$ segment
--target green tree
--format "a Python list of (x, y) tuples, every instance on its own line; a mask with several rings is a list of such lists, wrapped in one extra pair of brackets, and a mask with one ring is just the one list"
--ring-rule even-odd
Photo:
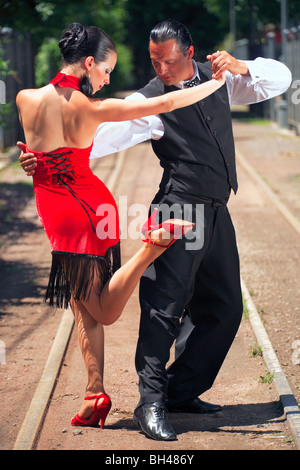
[(77, 2), (70, 0), (43, 1), (37, 0), (12, 0), (2, 2), (0, 9), (0, 26), (8, 26), (19, 32), (30, 32), (33, 36), (36, 53), (36, 79), (39, 86), (45, 84), (53, 73), (57, 71), (60, 65), (60, 52), (57, 44), (61, 34), (67, 25), (75, 21), (87, 25), (94, 25), (106, 31), (115, 42), (119, 53), (118, 64), (112, 77), (112, 84), (109, 88), (110, 93), (128, 85), (131, 80), (131, 54), (129, 49), (125, 47), (126, 28), (125, 23), (127, 15), (126, 7), (129, 0), (91, 0), (87, 3)]
[(174, 0), (171, 2), (166, 2), (159, 0), (131, 0), (128, 4), (128, 14), (127, 27), (128, 29), (127, 42), (133, 50), (137, 74), (137, 86), (143, 85), (149, 78), (152, 72), (152, 68), (149, 59), (148, 47), (150, 31), (157, 23), (165, 19), (174, 18), (187, 26), (196, 45), (197, 58), (200, 60), (205, 60), (207, 54), (212, 52), (217, 44), (222, 40), (226, 32), (223, 27), (218, 17), (215, 13), (208, 10), (203, 0)]
[[(3, 86), (5, 80), (8, 75), (11, 75), (15, 72), (9, 69), (9, 61), (3, 59), (4, 53), (4, 52), (2, 47), (0, 43), (0, 75), (1, 87), (0, 94), (1, 92), (0, 99), (1, 97), (0, 104), (0, 127), (5, 127), (7, 123), (6, 121), (6, 117), (11, 113), (11, 103), (7, 103), (6, 101), (5, 90), (5, 85)], [(0, 144), (2, 145), (1, 141)], [(1, 95), (3, 94), (4, 96)]]
[[(250, 34), (258, 35), (265, 29), (268, 24), (272, 24), (280, 31), (281, 19), (281, 0), (235, 0), (236, 25), (237, 39), (246, 38), (250, 38)], [(229, 8), (230, 2), (222, 0), (203, 0), (204, 3), (209, 12), (217, 16), (222, 26), (229, 31)], [(290, 26), (297, 25), (300, 23), (300, 0), (288, 0), (289, 8), (289, 20)]]

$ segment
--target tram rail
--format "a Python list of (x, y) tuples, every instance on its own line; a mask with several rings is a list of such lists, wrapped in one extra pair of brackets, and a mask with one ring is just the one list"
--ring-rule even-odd
[[(18, 435), (14, 445), (13, 450), (28, 450), (32, 449), (38, 435), (53, 389), (60, 370), (62, 361), (74, 326), (74, 317), (69, 307), (64, 312), (57, 332), (42, 375)], [(126, 152), (124, 151), (117, 156), (115, 165), (105, 183), (109, 190), (113, 193), (119, 176), (122, 171)]]

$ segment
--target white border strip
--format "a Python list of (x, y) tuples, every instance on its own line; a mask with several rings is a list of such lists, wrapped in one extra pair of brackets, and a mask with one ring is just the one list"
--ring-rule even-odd
[[(34, 444), (42, 423), (61, 365), (70, 337), (74, 324), (74, 317), (71, 309), (65, 310), (50, 352), (42, 375), (16, 440), (14, 445), (13, 450), (31, 450)], [(106, 185), (112, 193), (123, 168), (126, 151), (123, 151), (118, 154), (116, 164), (112, 172)]]

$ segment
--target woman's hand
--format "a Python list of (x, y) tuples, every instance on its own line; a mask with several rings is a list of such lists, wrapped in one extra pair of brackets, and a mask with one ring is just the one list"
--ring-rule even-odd
[(20, 164), (28, 176), (32, 176), (35, 172), (34, 168), (35, 169), (37, 165), (37, 160), (33, 153), (24, 153), (26, 149), (26, 148), (25, 144), (21, 142), (17, 142), (17, 145), (20, 149), (22, 151), (20, 156), (19, 159)]

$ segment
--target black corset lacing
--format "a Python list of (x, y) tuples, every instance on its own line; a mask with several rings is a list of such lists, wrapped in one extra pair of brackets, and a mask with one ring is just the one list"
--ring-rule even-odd
[(72, 151), (54, 153), (44, 154), (45, 157), (51, 157), (45, 161), (54, 166), (49, 166), (49, 169), (54, 170), (56, 172), (51, 174), (57, 178), (57, 184), (62, 185), (62, 184), (67, 188), (70, 193), (84, 209), (88, 216), (94, 232), (96, 232), (93, 222), (88, 211), (88, 209), (95, 214), (95, 211), (82, 199), (77, 195), (75, 191), (71, 188), (69, 184), (75, 184), (75, 180), (74, 176), (75, 172), (71, 165), (70, 160), (67, 155), (72, 154)]

